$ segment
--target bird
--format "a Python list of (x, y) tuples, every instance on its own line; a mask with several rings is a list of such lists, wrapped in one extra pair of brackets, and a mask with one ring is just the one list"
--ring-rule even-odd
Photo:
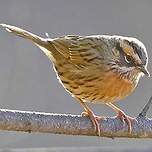
[(129, 133), (133, 132), (132, 131), (132, 120), (133, 118), (129, 116), (122, 110), (115, 105), (114, 102), (121, 100), (130, 94), (134, 91), (140, 79), (143, 75), (150, 76), (149, 72), (147, 69), (148, 59), (148, 55), (145, 47), (143, 43), (137, 39), (132, 37), (128, 37), (115, 35), (93, 35), (89, 36), (71, 35), (67, 35), (54, 38), (46, 37), (48, 38), (43, 38), (25, 30), (11, 25), (4, 24), (0, 24), (0, 26), (4, 27), (7, 31), (26, 39), (31, 41), (40, 48), (52, 63), (58, 79), (66, 91), (79, 102), (83, 109), (82, 116), (88, 117), (91, 121), (97, 135), (100, 136), (102, 129), (98, 121), (103, 118), (94, 114), (94, 113), (86, 103), (99, 103), (104, 104), (112, 108), (117, 115), (116, 115), (122, 122), (127, 124)]

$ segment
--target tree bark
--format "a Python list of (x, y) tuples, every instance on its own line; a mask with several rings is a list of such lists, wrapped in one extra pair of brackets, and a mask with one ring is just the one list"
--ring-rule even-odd
[[(76, 115), (66, 114), (41, 113), (35, 112), (30, 112), (11, 110), (1, 109), (0, 112), (0, 130), (17, 131), (32, 132), (51, 133), (58, 134), (75, 135), (79, 135), (96, 136), (96, 133), (92, 124), (89, 118)], [(133, 129), (131, 134), (128, 133), (128, 129), (127, 125), (122, 123), (118, 118), (105, 118), (105, 120), (98, 121), (100, 122), (101, 130), (101, 136), (104, 137), (112, 137), (110, 138), (119, 137), (140, 138), (152, 138), (152, 120), (148, 118), (141, 116), (140, 116), (132, 120), (132, 127)]]
[[(97, 136), (96, 132), (89, 118), (80, 116), (78, 115), (64, 114), (46, 113), (35, 112), (21, 111), (4, 109), (0, 109), (0, 130), (15, 131), (22, 131), (31, 133), (32, 132), (50, 133), (59, 134), (74, 135), (78, 135)], [(141, 113), (137, 117), (132, 120), (132, 130), (131, 135), (128, 131), (128, 127), (127, 124), (122, 122), (119, 118), (115, 117), (110, 118), (108, 117), (103, 120), (99, 120), (101, 131), (101, 136), (104, 137), (108, 137), (113, 138), (117, 137), (138, 138), (152, 138), (152, 119), (146, 117), (147, 112), (149, 109), (152, 103), (152, 97), (151, 97), (148, 102), (143, 109)]]

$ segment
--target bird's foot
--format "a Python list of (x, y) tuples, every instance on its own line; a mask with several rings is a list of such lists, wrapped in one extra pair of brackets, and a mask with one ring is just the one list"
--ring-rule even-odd
[(102, 119), (104, 119), (104, 117), (97, 116), (91, 111), (85, 111), (81, 113), (82, 116), (89, 117), (93, 125), (94, 126), (98, 136), (102, 135), (101, 134), (101, 130), (100, 125), (98, 121)]
[(118, 113), (117, 118), (119, 118), (123, 123), (123, 127), (125, 124), (125, 122), (128, 126), (128, 131), (130, 135), (132, 131), (132, 124), (133, 118), (127, 115), (122, 111), (120, 110)]

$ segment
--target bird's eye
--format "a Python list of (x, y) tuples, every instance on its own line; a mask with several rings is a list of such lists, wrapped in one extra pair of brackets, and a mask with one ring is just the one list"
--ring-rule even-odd
[(131, 57), (130, 56), (126, 56), (124, 57), (126, 62), (129, 63), (133, 62), (132, 61)]

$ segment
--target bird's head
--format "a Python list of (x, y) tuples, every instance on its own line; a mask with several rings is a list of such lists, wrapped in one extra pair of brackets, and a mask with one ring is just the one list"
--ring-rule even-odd
[(114, 47), (112, 50), (113, 57), (114, 61), (113, 68), (114, 71), (119, 73), (122, 77), (123, 78), (127, 78), (133, 80), (139, 80), (140, 76), (143, 75), (150, 76), (150, 75), (147, 69), (148, 59), (148, 57), (146, 49), (143, 43), (136, 39), (137, 38), (125, 37), (117, 36), (113, 36), (113, 40), (115, 41), (114, 46)]

